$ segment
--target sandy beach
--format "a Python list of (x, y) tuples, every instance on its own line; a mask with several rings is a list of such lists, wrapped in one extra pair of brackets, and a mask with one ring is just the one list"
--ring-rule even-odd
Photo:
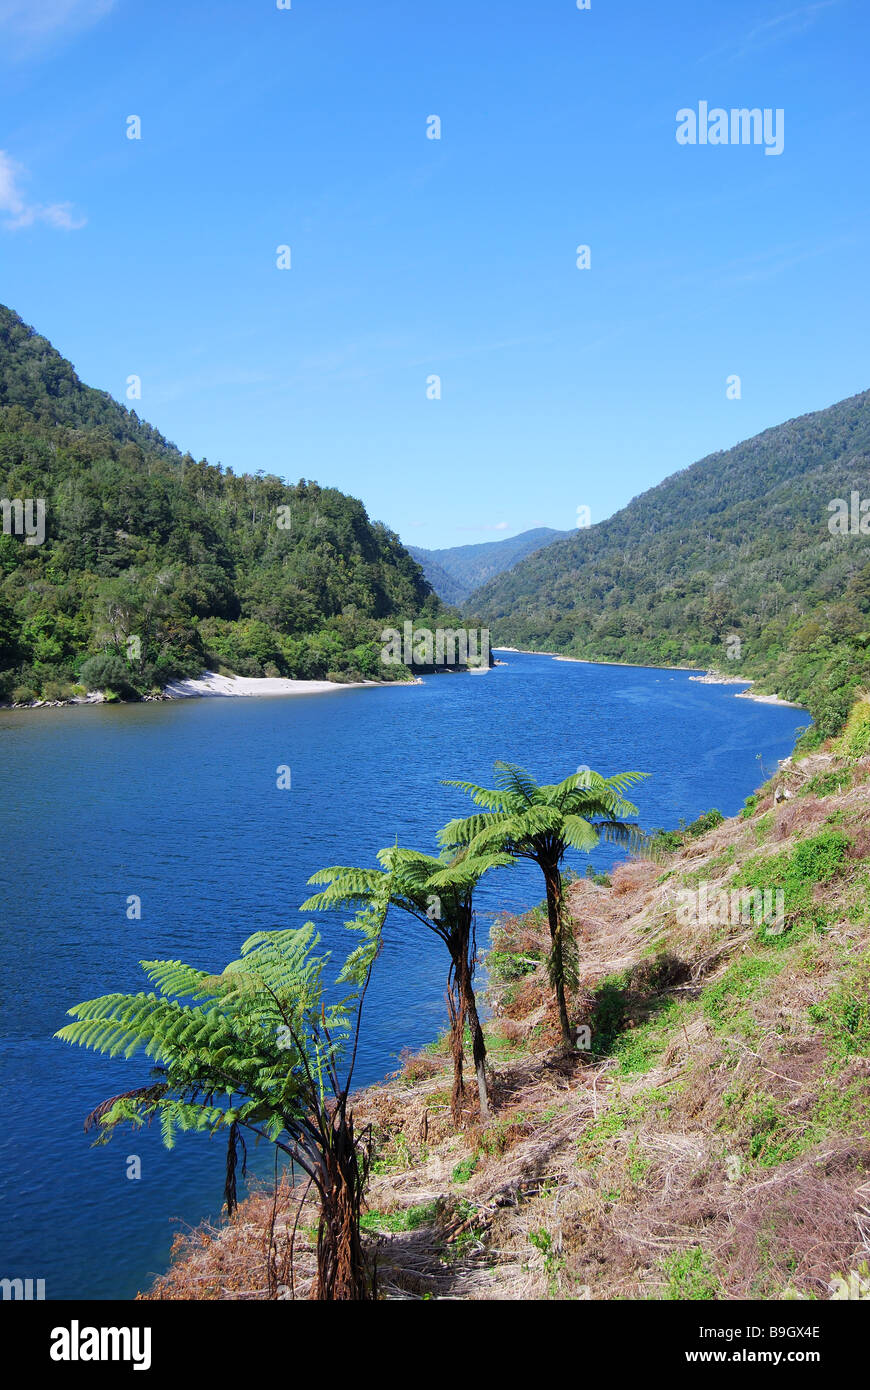
[(690, 676), (691, 680), (706, 684), (725, 685), (737, 684), (748, 685), (747, 689), (736, 692), (735, 698), (746, 698), (756, 702), (784, 706), (799, 709), (805, 708), (795, 702), (789, 701), (776, 694), (755, 693), (752, 688), (754, 683), (751, 678), (735, 676), (728, 676), (708, 672), (700, 676)]
[(177, 680), (166, 684), (163, 692), (166, 697), (174, 699), (198, 697), (243, 697), (305, 695), (333, 692), (367, 686), (400, 685), (412, 685), (420, 682), (381, 682), (371, 681), (342, 683), (323, 680), (310, 680), (287, 678), (255, 678), (236, 676), (224, 676), (206, 670), (201, 677)]
[(769, 694), (755, 693), (750, 689), (736, 693), (735, 698), (745, 698), (762, 703), (785, 706), (797, 709), (803, 710), (806, 708), (795, 702), (789, 701), (775, 694)]

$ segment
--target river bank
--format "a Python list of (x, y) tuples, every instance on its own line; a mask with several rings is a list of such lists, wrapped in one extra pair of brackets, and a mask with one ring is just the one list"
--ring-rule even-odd
[(350, 689), (418, 684), (419, 680), (395, 682), (365, 681), (343, 682), (275, 677), (258, 678), (224, 675), (206, 670), (200, 677), (180, 679), (169, 683), (163, 688), (164, 698), (181, 699), (201, 697), (220, 697), (239, 698), (323, 694)]
[[(420, 685), (423, 679), (417, 675), (406, 681), (365, 681), (344, 682), (276, 677), (244, 677), (205, 670), (200, 677), (181, 678), (167, 683), (161, 691), (143, 695), (140, 702), (196, 698), (238, 698), (291, 696), (334, 693), (340, 690)], [(611, 661), (604, 662), (566, 656), (555, 652), (539, 652), (509, 647), (493, 647), (491, 651), (520, 655), (547, 656), (559, 662), (597, 667), (622, 667), (629, 669), (692, 672), (688, 678), (699, 683), (720, 685), (739, 684), (750, 688), (736, 692), (735, 698), (745, 698), (761, 703), (804, 709), (802, 705), (773, 694), (754, 693), (751, 686), (755, 683), (751, 678), (730, 677), (691, 666)], [(0, 710), (46, 709), (88, 704), (116, 703), (101, 690), (54, 700), (35, 700), (23, 703), (0, 704)], [(491, 668), (470, 668), (461, 674), (486, 674)], [(507, 664), (496, 660), (495, 665)]]
[(804, 710), (805, 707), (796, 702), (787, 700), (777, 694), (754, 692), (751, 687), (755, 682), (748, 678), (733, 676), (727, 676), (715, 671), (708, 671), (701, 675), (693, 675), (688, 678), (698, 683), (714, 685), (730, 685), (735, 684), (748, 685), (750, 688), (736, 692), (735, 698), (745, 698), (761, 703), (781, 706)]
[(81, 705), (98, 705), (108, 703), (142, 703), (181, 699), (217, 697), (238, 698), (326, 694), (349, 689), (399, 687), (405, 687), (423, 684), (419, 676), (406, 681), (367, 681), (344, 682), (287, 678), (256, 678), (224, 675), (206, 670), (199, 678), (183, 678), (167, 683), (161, 691), (144, 695), (134, 701), (109, 700), (104, 691), (95, 691), (54, 700), (38, 700), (22, 703), (0, 704), (0, 710), (53, 709)]
[(524, 655), (547, 655), (558, 661), (595, 666), (613, 666), (647, 670), (656, 670), (700, 673), (690, 674), (689, 679), (698, 683), (717, 685), (741, 684), (751, 688), (735, 692), (735, 698), (745, 698), (760, 703), (804, 710), (805, 707), (796, 702), (787, 700), (777, 694), (754, 693), (751, 687), (756, 683), (753, 678), (723, 675), (719, 673), (692, 666), (651, 663), (608, 661), (597, 661), (587, 658), (576, 658), (553, 652), (534, 651), (501, 646), (492, 648), (493, 652), (499, 651)]

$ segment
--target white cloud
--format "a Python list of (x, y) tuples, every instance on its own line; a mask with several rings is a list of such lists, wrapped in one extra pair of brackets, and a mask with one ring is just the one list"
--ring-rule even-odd
[(701, 60), (723, 57), (740, 58), (748, 56), (760, 50), (801, 35), (808, 31), (821, 18), (822, 12), (841, 4), (841, 0), (811, 0), (811, 2), (771, 17), (725, 43)]
[(745, 38), (747, 46), (765, 44), (794, 36), (804, 32), (813, 25), (821, 12), (838, 3), (840, 0), (815, 0), (815, 3), (806, 4), (776, 16), (754, 27)]
[(0, 0), (0, 33), (31, 40), (38, 40), (56, 35), (58, 31), (82, 28), (98, 21), (114, 7), (115, 0)]
[(77, 230), (85, 225), (86, 219), (75, 216), (72, 204), (68, 202), (61, 203), (41, 204), (30, 202), (21, 191), (20, 182), (27, 172), (5, 152), (0, 150), (0, 215), (6, 228), (12, 230), (29, 227), (40, 221), (60, 230)]

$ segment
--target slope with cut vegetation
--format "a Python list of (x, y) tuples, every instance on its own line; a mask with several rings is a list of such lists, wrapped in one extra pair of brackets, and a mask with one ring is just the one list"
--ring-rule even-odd
[[(486, 1026), (494, 1115), (483, 1125), (470, 1087), (459, 1129), (451, 1118), (451, 1056), (445, 1039), (406, 1061), (395, 1078), (356, 1097), (356, 1124), (371, 1125), (371, 1165), (363, 1223), (382, 1298), (811, 1299), (870, 1297), (870, 701), (856, 703), (841, 739), (786, 763), (733, 820), (711, 815), (617, 868), (610, 879), (577, 879), (566, 889), (579, 978), (569, 1000), (580, 1046), (566, 1053), (546, 966), (551, 940), (545, 907), (499, 922), (488, 958), (492, 1014)], [(179, 1239), (174, 1265), (147, 1296), (158, 1298), (281, 1298), (305, 1296), (315, 1270), (313, 1206), (287, 1186), (250, 1196), (227, 1223)], [(782, 891), (782, 914), (776, 918), (709, 912), (705, 921), (685, 907), (703, 887), (705, 903), (731, 904), (757, 889)]]

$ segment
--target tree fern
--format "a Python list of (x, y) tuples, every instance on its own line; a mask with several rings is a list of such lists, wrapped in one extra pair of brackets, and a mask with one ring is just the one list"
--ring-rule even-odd
[(489, 1115), (489, 1100), (486, 1070), (486, 1050), (472, 983), (476, 957), (476, 942), (473, 893), (482, 875), (492, 868), (510, 865), (513, 861), (509, 854), (481, 849), (473, 855), (468, 848), (446, 849), (438, 857), (393, 845), (381, 850), (377, 856), (382, 869), (364, 869), (351, 866), (334, 866), (316, 872), (308, 882), (325, 887), (303, 903), (301, 910), (323, 910), (367, 900), (384, 889), (385, 882), (391, 881), (390, 903), (407, 913), (440, 938), (450, 954), (447, 982), (448, 1011), (450, 1015), (454, 1076), (452, 1103), (455, 1123), (460, 1122), (463, 1091), (463, 1043), (466, 1021), (470, 1028), (481, 1115), (485, 1120)]
[[(354, 1137), (348, 1098), (356, 1055), (363, 1002), (378, 951), (393, 887), (389, 873), (374, 884), (365, 908), (347, 926), (362, 938), (346, 957), (337, 979), (351, 987), (346, 998), (326, 1004), (322, 979), (328, 956), (317, 953), (321, 941), (311, 922), (298, 929), (255, 933), (243, 943), (240, 957), (215, 976), (176, 960), (140, 963), (153, 990), (129, 995), (114, 992), (72, 1007), (71, 1019), (56, 1035), (60, 1040), (109, 1055), (131, 1058), (140, 1052), (155, 1062), (151, 1083), (116, 1096), (96, 1107), (84, 1122), (104, 1143), (121, 1123), (140, 1126), (157, 1118), (165, 1145), (171, 1148), (179, 1131), (228, 1135), (226, 1198), (229, 1211), (235, 1206), (235, 1160), (245, 1132), (270, 1140), (306, 1174), (319, 1193), (321, 1210), (318, 1244), (318, 1293), (321, 1298), (366, 1297), (369, 1290), (358, 1225), (364, 1168)], [(339, 1081), (338, 1068), (344, 1050), (350, 1053), (344, 1079)]]
[(565, 907), (561, 871), (562, 859), (569, 848), (589, 853), (604, 839), (633, 847), (644, 842), (640, 830), (625, 819), (637, 814), (637, 809), (623, 793), (647, 774), (639, 772), (619, 773), (607, 778), (591, 770), (575, 773), (556, 784), (537, 784), (529, 773), (512, 763), (496, 762), (496, 788), (487, 789), (468, 782), (450, 781), (445, 784), (464, 790), (483, 811), (450, 822), (440, 833), (440, 843), (448, 850), (464, 847), (469, 857), (503, 855), (535, 861), (544, 873), (551, 944), (549, 972), (557, 1000), (562, 1038), (566, 1047), (572, 1044), (565, 992), (576, 980), (574, 936), (565, 929)]

